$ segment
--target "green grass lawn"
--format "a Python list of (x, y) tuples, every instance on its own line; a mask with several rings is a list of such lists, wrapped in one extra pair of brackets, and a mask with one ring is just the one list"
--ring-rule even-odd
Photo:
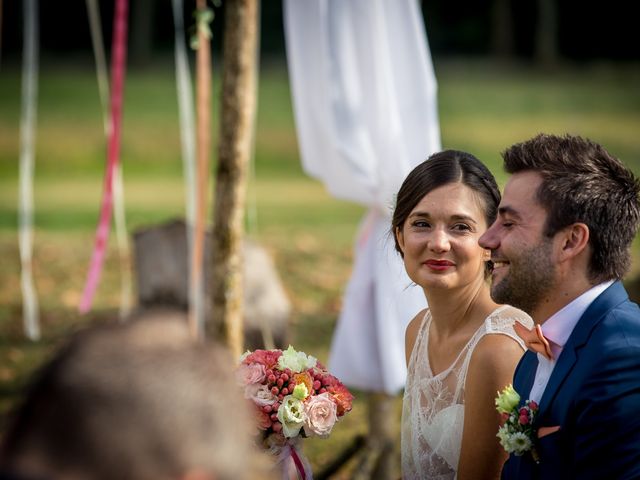
[[(4, 65), (0, 78), (0, 417), (19, 397), (19, 392), (29, 375), (71, 330), (85, 323), (115, 315), (118, 307), (119, 276), (117, 255), (112, 241), (92, 314), (82, 317), (76, 311), (91, 251), (101, 189), (105, 147), (97, 86), (90, 64), (67, 68), (42, 68), (40, 83), (35, 181), (35, 235), (34, 268), (42, 315), (43, 340), (35, 343), (24, 340), (22, 333), (16, 219), (19, 143), (20, 71)], [(293, 305), (292, 336), (294, 345), (326, 362), (333, 328), (340, 309), (342, 292), (351, 270), (353, 238), (364, 209), (357, 205), (331, 198), (320, 183), (304, 175), (300, 163), (285, 68), (270, 67), (261, 72), (255, 155), (255, 174), (249, 181), (248, 207), (255, 213), (247, 226), (250, 235), (271, 251)], [(497, 66), (478, 60), (435, 63), (439, 86), (439, 106), (443, 147), (469, 150), (487, 163), (503, 185), (499, 152), (511, 144), (541, 132), (581, 134), (602, 143), (638, 173), (640, 168), (640, 67), (582, 66), (547, 72), (518, 67)], [(145, 72), (129, 72), (127, 79), (122, 150), (128, 231), (184, 215), (184, 196), (173, 66), (161, 65)], [(354, 411), (339, 424), (329, 440), (308, 440), (305, 448), (315, 468), (327, 461), (358, 433), (366, 433), (365, 395), (358, 391)], [(214, 97), (213, 112), (216, 117), (218, 99)], [(220, 87), (216, 76), (213, 88)]]

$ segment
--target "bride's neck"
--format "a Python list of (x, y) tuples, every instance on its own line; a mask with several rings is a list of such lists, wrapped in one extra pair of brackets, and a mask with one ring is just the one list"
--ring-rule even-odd
[(497, 306), (490, 296), (488, 285), (483, 280), (481, 283), (458, 289), (433, 289), (425, 292), (433, 323), (436, 329), (443, 335), (453, 334), (469, 326), (483, 321)]

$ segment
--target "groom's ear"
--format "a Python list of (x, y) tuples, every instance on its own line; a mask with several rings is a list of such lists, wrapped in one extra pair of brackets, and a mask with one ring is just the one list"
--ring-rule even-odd
[(583, 223), (574, 223), (561, 230), (560, 235), (561, 246), (560, 255), (560, 260), (567, 260), (575, 257), (582, 253), (587, 248), (589, 240), (590, 234), (588, 226)]

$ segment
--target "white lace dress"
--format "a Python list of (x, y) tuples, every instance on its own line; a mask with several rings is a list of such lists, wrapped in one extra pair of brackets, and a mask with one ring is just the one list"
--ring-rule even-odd
[(431, 316), (428, 309), (422, 321), (410, 359), (403, 403), (401, 439), (402, 475), (404, 479), (454, 479), (460, 454), (464, 415), (464, 385), (469, 364), (474, 348), (483, 336), (489, 334), (504, 334), (518, 341), (524, 349), (523, 343), (513, 330), (513, 322), (517, 320), (529, 327), (534, 326), (531, 320), (524, 312), (506, 305), (494, 310), (472, 337), (449, 368), (434, 376), (429, 365), (428, 341)]

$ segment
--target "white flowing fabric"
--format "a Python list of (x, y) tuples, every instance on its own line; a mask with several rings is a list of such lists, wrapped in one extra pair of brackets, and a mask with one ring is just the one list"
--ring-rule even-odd
[(356, 202), (370, 207), (358, 234), (353, 273), (345, 294), (343, 306), (331, 347), (329, 369), (347, 385), (367, 391), (395, 393), (404, 386), (406, 374), (404, 351), (404, 330), (408, 322), (426, 304), (422, 290), (411, 286), (389, 232), (394, 196), (410, 170), (440, 148), (436, 95), (436, 83), (419, 6), (414, 0), (285, 0), (285, 37), (294, 111), (303, 167), (308, 174), (319, 179), (335, 197)]
[(23, 298), (23, 314), (25, 335), (32, 340), (40, 340), (39, 309), (37, 293), (34, 283), (32, 263), (33, 257), (33, 187), (36, 139), (39, 56), (39, 37), (38, 33), (39, 17), (38, 1), (34, 0), (26, 0), (23, 5), (24, 23), (24, 44), (23, 48), (24, 54), (22, 73), (22, 91), (20, 139), (19, 196), (18, 222), (19, 226), (19, 246), (21, 265), (21, 287)]
[(196, 276), (191, 274), (192, 257), (195, 243), (194, 238), (194, 231), (196, 212), (197, 193), (196, 180), (196, 138), (194, 121), (193, 92), (184, 32), (183, 5), (183, 0), (172, 0), (173, 17), (174, 21), (176, 86), (179, 112), (180, 135), (182, 151), (183, 170), (185, 185), (185, 208), (189, 278), (189, 311), (193, 313), (196, 320), (198, 333), (204, 330), (204, 291), (199, 287)]

